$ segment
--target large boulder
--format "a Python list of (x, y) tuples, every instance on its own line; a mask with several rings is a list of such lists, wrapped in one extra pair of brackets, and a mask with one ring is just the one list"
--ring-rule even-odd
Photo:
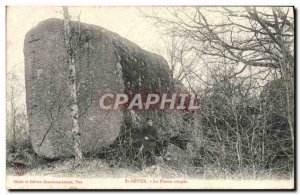
[[(98, 26), (76, 22), (71, 22), (71, 30), (73, 45), (76, 49), (75, 58), (78, 88), (79, 120), (81, 132), (82, 148), (84, 153), (94, 151), (113, 142), (120, 133), (123, 126), (133, 125), (137, 122), (132, 120), (132, 116), (138, 115), (141, 122), (146, 115), (157, 117), (168, 123), (170, 116), (176, 124), (176, 118), (167, 114), (163, 111), (143, 112), (137, 114), (133, 111), (113, 110), (109, 111), (101, 110), (98, 104), (99, 96), (105, 92), (118, 93), (138, 93), (142, 91), (155, 92), (174, 92), (174, 85), (170, 70), (166, 62), (161, 56), (145, 51), (135, 44), (113, 33)], [(69, 106), (71, 102), (67, 83), (68, 77), (68, 51), (64, 44), (64, 33), (63, 20), (57, 19), (49, 19), (40, 23), (27, 33), (24, 44), (26, 91), (26, 100), (31, 142), (34, 150), (40, 156), (51, 159), (72, 156), (73, 152), (72, 146), (73, 142), (71, 132), (72, 123)], [(163, 136), (165, 130), (160, 127), (159, 134)]]

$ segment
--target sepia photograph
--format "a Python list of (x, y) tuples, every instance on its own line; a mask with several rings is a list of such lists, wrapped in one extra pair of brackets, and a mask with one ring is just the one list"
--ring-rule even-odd
[(10, 190), (46, 189), (97, 190), (295, 190), (296, 128), (295, 121), (295, 73), (295, 8), (291, 6), (93, 6), (6, 6), (6, 159), (6, 188)]

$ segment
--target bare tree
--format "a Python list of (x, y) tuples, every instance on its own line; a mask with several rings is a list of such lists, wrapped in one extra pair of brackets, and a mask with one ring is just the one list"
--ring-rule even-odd
[[(238, 8), (198, 8), (167, 8), (164, 16), (154, 15), (147, 16), (164, 26), (165, 31), (178, 39), (183, 39), (187, 43), (185, 51), (196, 53), (199, 59), (198, 64), (215, 65), (221, 63), (228, 65), (234, 68), (227, 76), (227, 80), (239, 75), (247, 71), (250, 66), (257, 67), (279, 72), (285, 83), (287, 96), (287, 103), (288, 117), (292, 139), (293, 139), (294, 125), (293, 115), (294, 105), (292, 98), (294, 78), (294, 25), (293, 10), (290, 8), (281, 8), (277, 7), (269, 8), (258, 8), (254, 7)], [(201, 78), (198, 73), (197, 78)]]
[(64, 22), (65, 44), (68, 50), (69, 57), (68, 62), (70, 74), (69, 73), (68, 82), (69, 90), (72, 101), (72, 103), (70, 107), (71, 112), (72, 124), (73, 122), (72, 128), (72, 132), (74, 143), (74, 148), (75, 162), (76, 164), (80, 163), (83, 159), (83, 157), (80, 138), (81, 138), (81, 136), (80, 129), (78, 121), (79, 111), (77, 97), (77, 90), (76, 77), (75, 56), (75, 52), (76, 48), (73, 48), (71, 37), (71, 29), (70, 18), (67, 7), (63, 7), (64, 21)]
[(7, 89), (6, 93), (7, 101), (6, 107), (7, 105), (7, 114), (9, 121), (8, 119), (7, 128), (7, 141), (11, 143), (13, 147), (16, 147), (18, 139), (22, 139), (22, 137), (26, 136), (28, 132), (27, 125), (27, 121), (25, 107), (22, 103), (23, 99), (22, 98), (25, 92), (24, 86), (23, 86), (17, 73), (16, 74), (16, 70), (12, 70), (6, 74), (7, 82)]
[(202, 150), (197, 153), (205, 164), (213, 163), (227, 174), (239, 168), (239, 172), (250, 168), (254, 176), (261, 170), (270, 169), (271, 173), (275, 169), (293, 171), (294, 113), (294, 27), (293, 9), (289, 8), (258, 8), (252, 7), (240, 8), (234, 7), (230, 8), (224, 7), (217, 8), (183, 7), (179, 8), (167, 8), (163, 14), (158, 13), (146, 14), (162, 31), (170, 37), (169, 46), (167, 56), (171, 69), (175, 70), (174, 79), (177, 75), (195, 93), (200, 94), (204, 103), (199, 122), (201, 126), (194, 130), (203, 132)]

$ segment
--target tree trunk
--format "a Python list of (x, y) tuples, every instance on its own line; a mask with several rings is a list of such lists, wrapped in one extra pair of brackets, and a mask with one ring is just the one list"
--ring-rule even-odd
[(70, 108), (72, 121), (72, 133), (73, 137), (74, 145), (75, 164), (80, 164), (83, 158), (81, 143), (80, 139), (81, 139), (80, 129), (78, 121), (78, 111), (79, 113), (77, 98), (77, 94), (76, 75), (75, 58), (75, 54), (74, 50), (77, 48), (72, 48), (70, 31), (71, 33), (70, 21), (69, 17), (68, 8), (63, 6), (64, 21), (65, 43), (65, 44), (68, 49), (69, 57), (68, 61), (69, 67), (69, 72), (68, 83), (71, 100), (71, 104)]
[(12, 144), (15, 149), (16, 143), (16, 111), (14, 101), (14, 88), (15, 87), (11, 86), (11, 95), (10, 99), (11, 103), (11, 127), (13, 131), (12, 134), (13, 132), (12, 139)]

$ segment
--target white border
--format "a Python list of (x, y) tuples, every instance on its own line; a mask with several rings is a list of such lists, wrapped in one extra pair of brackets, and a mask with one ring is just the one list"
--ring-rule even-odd
[[(229, 5), (237, 6), (250, 5), (263, 5), (267, 6), (276, 5), (285, 5), (290, 6), (292, 5), (299, 9), (300, 0), (237, 0), (195, 0), (153, 0), (149, 1), (133, 0), (86, 0), (82, 1), (78, 0), (53, 0), (49, 1), (33, 0), (2, 0), (0, 3), (0, 45), (1, 43), (0, 52), (1, 56), (0, 60), (1, 64), (0, 69), (0, 91), (1, 89), (0, 97), (0, 101), (2, 104), (0, 111), (0, 129), (1, 147), (0, 151), (1, 161), (3, 164), (0, 168), (0, 189), (1, 193), (6, 194), (10, 193), (6, 190), (5, 183), (6, 174), (5, 167), (5, 133), (6, 129), (5, 106), (6, 101), (5, 98), (5, 49), (5, 39), (6, 41), (5, 32), (6, 27), (5, 24), (6, 17), (5, 14), (5, 9), (6, 5), (15, 6), (20, 5), (28, 5), (26, 6), (35, 5), (45, 6), (64, 5), (91, 6), (95, 5), (100, 6), (150, 6), (167, 5), (171, 6), (180, 5), (200, 5), (204, 6)], [(299, 149), (297, 145), (297, 156), (299, 160)], [(299, 137), (300, 131), (297, 134), (297, 140), (299, 143)], [(298, 82), (297, 87), (297, 91), (299, 91), (300, 87)], [(297, 18), (297, 28), (299, 25), (299, 18)], [(297, 68), (297, 75), (299, 75), (299, 68)], [(299, 57), (299, 49), (297, 49), (297, 54)], [(299, 114), (297, 114), (297, 119), (300, 118)], [(54, 192), (57, 194), (61, 194), (61, 192)], [(299, 168), (297, 166), (297, 171)], [(299, 105), (299, 102), (296, 103)], [(298, 32), (296, 36), (298, 36)], [(261, 192), (257, 193), (260, 194)]]

